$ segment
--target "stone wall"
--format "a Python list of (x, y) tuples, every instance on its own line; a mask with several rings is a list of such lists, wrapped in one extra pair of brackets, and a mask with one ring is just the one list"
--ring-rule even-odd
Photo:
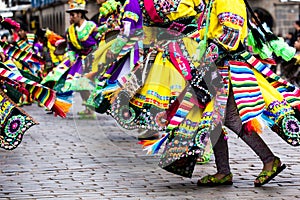
[[(252, 8), (257, 7), (262, 8), (268, 11), (271, 15), (274, 21), (274, 25), (273, 30), (275, 34), (280, 34), (284, 36), (287, 33), (294, 30), (293, 23), (297, 20), (299, 20), (299, 7), (300, 3), (282, 3), (278, 0), (247, 0)], [(36, 15), (40, 16), (40, 23), (42, 27), (48, 27), (57, 32), (58, 33), (63, 34), (66, 28), (69, 24), (69, 15), (64, 11), (68, 8), (68, 4), (61, 4), (59, 5), (54, 5), (40, 9), (39, 11), (35, 12), (35, 16)], [(87, 8), (88, 12), (87, 17), (90, 18), (94, 16), (98, 11), (99, 6), (93, 1), (87, 1)]]
[(294, 27), (293, 25), (296, 20), (299, 20), (299, 4), (275, 4), (276, 22), (276, 33), (284, 35), (289, 32), (294, 32)]
[[(70, 24), (69, 22), (70, 20), (69, 14), (65, 12), (69, 7), (69, 5), (65, 3), (60, 3), (62, 4), (54, 4), (50, 6), (46, 7), (41, 8), (43, 9), (36, 10), (31, 13), (26, 14), (29, 16), (31, 14), (37, 16), (39, 16), (39, 23), (42, 28), (46, 28), (47, 27), (57, 33), (63, 35)], [(88, 2), (86, 7), (88, 11), (87, 16), (89, 19), (93, 17), (98, 12), (99, 6), (94, 2)]]
[(273, 30), (275, 34), (280, 34), (284, 36), (287, 33), (291, 31), (293, 32), (294, 30), (293, 23), (297, 20), (299, 20), (299, 7), (300, 3), (293, 3), (289, 2), (285, 3), (282, 3), (278, 0), (248, 0), (249, 4), (253, 7), (259, 7), (264, 9), (268, 11), (272, 16), (274, 21), (274, 25)]

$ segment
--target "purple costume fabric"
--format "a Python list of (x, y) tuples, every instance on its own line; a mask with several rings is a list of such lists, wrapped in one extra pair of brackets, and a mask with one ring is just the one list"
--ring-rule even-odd
[[(124, 27), (126, 23), (130, 23), (130, 33), (128, 37), (128, 39), (129, 39), (137, 34), (142, 30), (143, 24), (142, 12), (140, 8), (138, 0), (131, 0), (127, 2), (129, 3), (124, 3), (126, 4), (124, 8), (124, 13), (122, 21), (123, 28), (127, 29)], [(112, 65), (107, 71), (106, 73), (109, 74), (113, 73), (109, 81), (111, 83), (112, 83), (117, 79), (121, 69), (122, 68), (117, 65)], [(133, 63), (135, 64), (140, 59), (139, 52), (140, 47), (139, 47), (138, 43), (136, 43), (133, 48), (136, 50), (134, 50)], [(124, 32), (120, 33), (120, 34), (124, 36)], [(118, 67), (118, 69), (115, 68)]]
[[(83, 60), (82, 56), (88, 56), (91, 52), (97, 48), (99, 41), (99, 37), (98, 32), (94, 31), (92, 31), (88, 37), (87, 36), (85, 40), (79, 40), (77, 31), (75, 28), (76, 36), (77, 40), (81, 48), (81, 49), (76, 48), (69, 39), (68, 42), (68, 51), (70, 52), (74, 52), (74, 55), (69, 56), (70, 60), (75, 59), (75, 61), (70, 68), (70, 69), (66, 78), (65, 89), (65, 90), (69, 90), (75, 77), (80, 77), (84, 72), (88, 72), (90, 66), (86, 66), (85, 70), (84, 68), (83, 70)], [(87, 28), (93, 27), (93, 30), (96, 26), (95, 22), (90, 21), (86, 21), (84, 25), (89, 27)], [(68, 28), (67, 34), (67, 38), (70, 38), (70, 33)], [(87, 29), (85, 27), (80, 31), (86, 31)], [(90, 25), (93, 24), (93, 26)]]

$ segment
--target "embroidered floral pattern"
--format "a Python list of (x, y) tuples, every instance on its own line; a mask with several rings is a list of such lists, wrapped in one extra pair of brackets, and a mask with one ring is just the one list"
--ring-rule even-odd
[[(178, 6), (181, 2), (181, 0), (162, 0), (164, 1), (158, 0), (154, 0), (154, 3), (156, 8), (160, 8), (161, 12), (166, 13), (164, 14), (172, 12), (177, 11)], [(157, 11), (159, 10), (157, 9), (156, 9)]]
[(218, 17), (220, 23), (223, 24), (226, 22), (229, 22), (235, 25), (241, 26), (242, 27), (244, 23), (244, 18), (238, 15), (228, 12), (226, 12), (219, 14)]
[[(166, 23), (170, 22), (170, 20), (165, 16), (170, 13), (177, 11), (179, 4), (180, 6), (181, 0), (162, 0), (164, 1), (158, 0), (153, 0), (154, 6), (155, 9), (159, 17)], [(144, 19), (143, 19), (145, 24), (148, 25), (152, 23), (152, 21), (147, 12), (144, 5), (143, 1), (139, 1), (140, 5), (140, 6), (142, 9)]]

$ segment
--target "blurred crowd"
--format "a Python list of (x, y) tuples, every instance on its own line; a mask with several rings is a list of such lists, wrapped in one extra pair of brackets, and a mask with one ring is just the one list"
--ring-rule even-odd
[(299, 68), (300, 62), (300, 20), (298, 20), (294, 22), (294, 30), (293, 32), (289, 32), (286, 34), (284, 38), (285, 42), (289, 44), (290, 46), (295, 48), (296, 50), (296, 54), (293, 60), (292, 60), (288, 62), (284, 62), (280, 64), (280, 69), (279, 71), (280, 75), (288, 80), (292, 83), (298, 86), (300, 85), (300, 72)]

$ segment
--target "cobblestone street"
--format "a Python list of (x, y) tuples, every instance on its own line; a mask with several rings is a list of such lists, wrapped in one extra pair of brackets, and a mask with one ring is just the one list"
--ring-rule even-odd
[(229, 141), (232, 173), (234, 174), (234, 186), (203, 188), (197, 187), (196, 183), (198, 178), (216, 171), (213, 158), (209, 164), (203, 165), (197, 165), (192, 179), (184, 178), (167, 172), (157, 166), (159, 157), (146, 155), (146, 153), (137, 142), (137, 132), (121, 130), (110, 116), (98, 114), (98, 120), (79, 120), (75, 114), (81, 107), (73, 108), (72, 113), (65, 119), (48, 115), (40, 108), (35, 105), (23, 108), (41, 124), (29, 129), (25, 134), (23, 141), (16, 150), (10, 151), (0, 150), (0, 162), (1, 166), (0, 175), (1, 182), (0, 187), (0, 199), (13, 199), (17, 200), (30, 199), (108, 199), (140, 199), (144, 200), (149, 199), (176, 199), (180, 200), (187, 199), (291, 199), (300, 199), (300, 147), (293, 147), (287, 144), (276, 135), (268, 132), (264, 133), (263, 137), (270, 147), (288, 167), (284, 171), (266, 186), (259, 188), (253, 186), (254, 179), (260, 172), (262, 165), (257, 156), (234, 134), (229, 133)]

